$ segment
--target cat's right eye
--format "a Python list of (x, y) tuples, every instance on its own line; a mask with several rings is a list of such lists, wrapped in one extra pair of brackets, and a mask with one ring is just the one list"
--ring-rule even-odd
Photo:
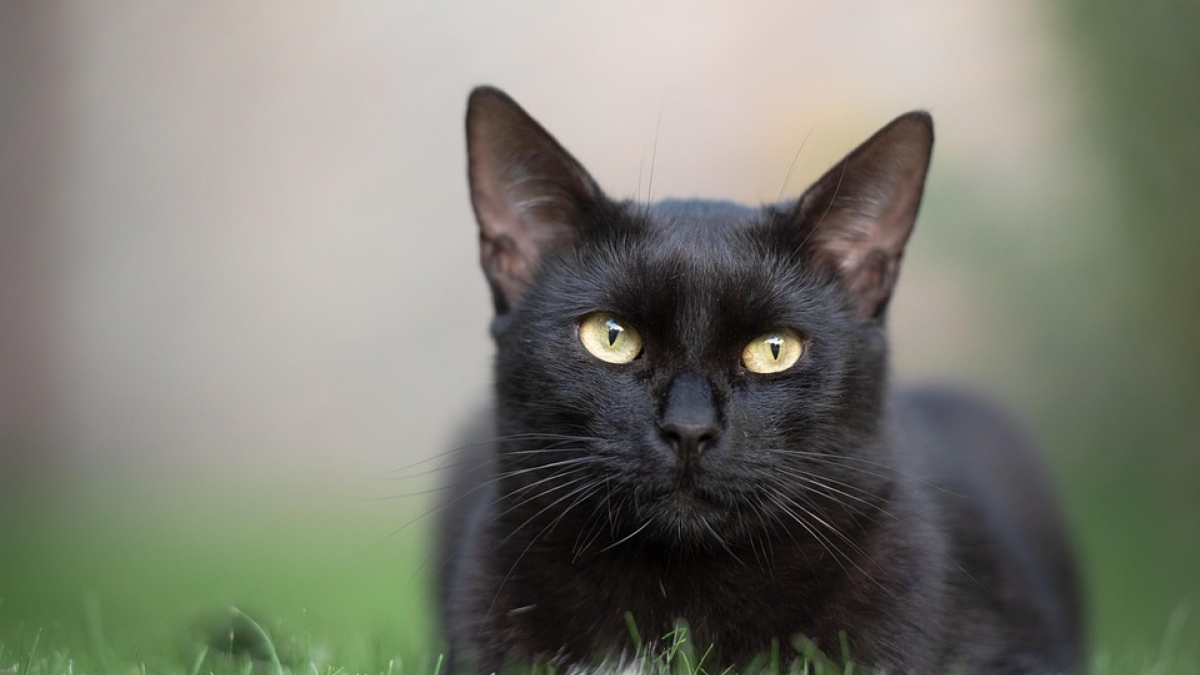
[(743, 350), (742, 359), (744, 367), (753, 372), (763, 374), (777, 373), (789, 369), (797, 362), (804, 352), (804, 341), (795, 331), (785, 328), (768, 332), (752, 340)]
[(639, 334), (628, 324), (608, 313), (600, 312), (585, 316), (579, 326), (579, 338), (585, 349), (594, 356), (605, 362), (617, 364), (629, 363), (638, 357), (642, 350), (642, 340)]

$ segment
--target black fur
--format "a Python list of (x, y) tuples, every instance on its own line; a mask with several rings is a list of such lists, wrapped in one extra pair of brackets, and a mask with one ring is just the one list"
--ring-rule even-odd
[[(1075, 670), (1080, 650), (1079, 616), (1071, 558), (1055, 506), (1028, 445), (1012, 424), (970, 396), (935, 389), (892, 391), (887, 385), (886, 307), (920, 198), (933, 137), (928, 115), (903, 115), (848, 156), (795, 202), (760, 208), (697, 199), (637, 205), (608, 200), (579, 164), (503, 93), (486, 87), (473, 93), (468, 115), (472, 192), (481, 228), (481, 255), (497, 309), (494, 418), (457, 460), (441, 527), (441, 598), (455, 672), (491, 672), (514, 660), (584, 666), (633, 654), (627, 612), (646, 639), (665, 634), (682, 618), (700, 645), (714, 644), (713, 664), (743, 665), (772, 644), (801, 635), (836, 653), (840, 632), (847, 634), (856, 660), (894, 673), (1055, 673)], [(578, 337), (580, 319), (600, 310), (617, 316), (641, 334), (645, 351), (628, 364), (608, 364), (587, 353)], [(769, 375), (746, 370), (741, 351), (755, 337), (782, 326), (801, 333), (807, 350), (792, 369)]]

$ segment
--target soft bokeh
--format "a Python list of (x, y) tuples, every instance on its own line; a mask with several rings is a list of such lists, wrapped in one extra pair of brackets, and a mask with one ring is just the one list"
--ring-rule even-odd
[(1062, 484), (1087, 569), (1096, 649), (1119, 653), (1156, 644), (1174, 611), (1200, 603), (1200, 359), (1192, 346), (1200, 321), (1197, 217), (1200, 174), (1200, 22), (1192, 5), (1157, 2), (1145, 12), (1118, 3), (952, 2), (537, 3), (533, 2), (30, 2), (0, 4), (0, 468), (8, 485), (35, 484), (61, 504), (82, 486), (150, 487), (160, 500), (181, 489), (250, 484), (259, 496), (303, 484), (335, 502), (397, 489), (369, 480), (442, 451), (485, 398), (490, 348), (486, 332), (489, 312), (465, 185), (462, 115), (469, 88), (485, 82), (506, 88), (582, 160), (611, 194), (636, 198), (708, 196), (758, 203), (795, 195), (842, 154), (900, 112), (925, 107), (936, 117), (938, 139), (923, 217), (913, 239), (892, 314), (897, 377), (950, 379), (988, 391), (1031, 424)]

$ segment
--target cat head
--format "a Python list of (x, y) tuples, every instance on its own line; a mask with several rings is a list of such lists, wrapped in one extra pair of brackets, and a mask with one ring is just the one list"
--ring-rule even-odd
[(522, 518), (576, 519), (579, 528), (596, 519), (597, 537), (627, 537), (673, 545), (726, 544), (771, 528), (794, 529), (791, 520), (852, 515), (846, 499), (868, 501), (888, 489), (886, 471), (864, 471), (862, 462), (886, 463), (877, 441), (888, 358), (884, 320), (906, 242), (915, 222), (932, 147), (931, 117), (918, 111), (898, 117), (845, 157), (795, 201), (753, 208), (725, 202), (693, 200), (640, 204), (609, 199), (580, 163), (511, 99), (495, 88), (478, 88), (470, 96), (467, 118), (469, 173), (472, 201), (479, 226), (480, 258), (495, 306), (496, 392), (502, 493)]

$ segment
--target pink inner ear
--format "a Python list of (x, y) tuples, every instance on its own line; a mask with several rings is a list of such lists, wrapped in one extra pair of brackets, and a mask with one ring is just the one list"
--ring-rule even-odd
[(553, 250), (569, 244), (576, 236), (582, 202), (599, 198), (599, 192), (586, 172), (550, 135), (507, 96), (495, 90), (478, 90), (472, 94), (467, 117), (469, 172), (472, 198), (479, 227), (481, 263), (497, 295), (497, 308), (503, 311), (518, 301), (527, 289), (543, 259)]
[(800, 216), (813, 222), (808, 242), (814, 258), (840, 277), (845, 288), (852, 293), (863, 317), (877, 317), (886, 305), (896, 279), (903, 250), (914, 224), (921, 198), (932, 145), (932, 127), (927, 115), (910, 113), (897, 119), (851, 153), (817, 182), (802, 199), (799, 210)]
[(845, 272), (843, 276), (855, 297), (860, 316), (871, 318), (878, 316), (885, 307), (891, 296), (898, 274), (902, 253), (890, 255), (879, 249), (874, 249), (861, 259), (855, 269)]
[(820, 255), (842, 279), (845, 287), (853, 294), (861, 316), (872, 318), (878, 316), (890, 298), (898, 273), (900, 260), (914, 221), (919, 192), (904, 190), (899, 195), (883, 200), (876, 198), (849, 205), (835, 206), (836, 213), (831, 213), (818, 225), (814, 240), (821, 251)]
[(821, 223), (815, 237), (841, 272), (850, 273), (861, 266), (864, 260), (876, 252), (892, 257), (898, 257), (903, 249), (913, 226), (920, 193), (910, 189), (899, 191), (899, 195), (882, 195), (861, 201), (862, 206), (844, 206), (838, 214), (826, 216), (834, 221)]

